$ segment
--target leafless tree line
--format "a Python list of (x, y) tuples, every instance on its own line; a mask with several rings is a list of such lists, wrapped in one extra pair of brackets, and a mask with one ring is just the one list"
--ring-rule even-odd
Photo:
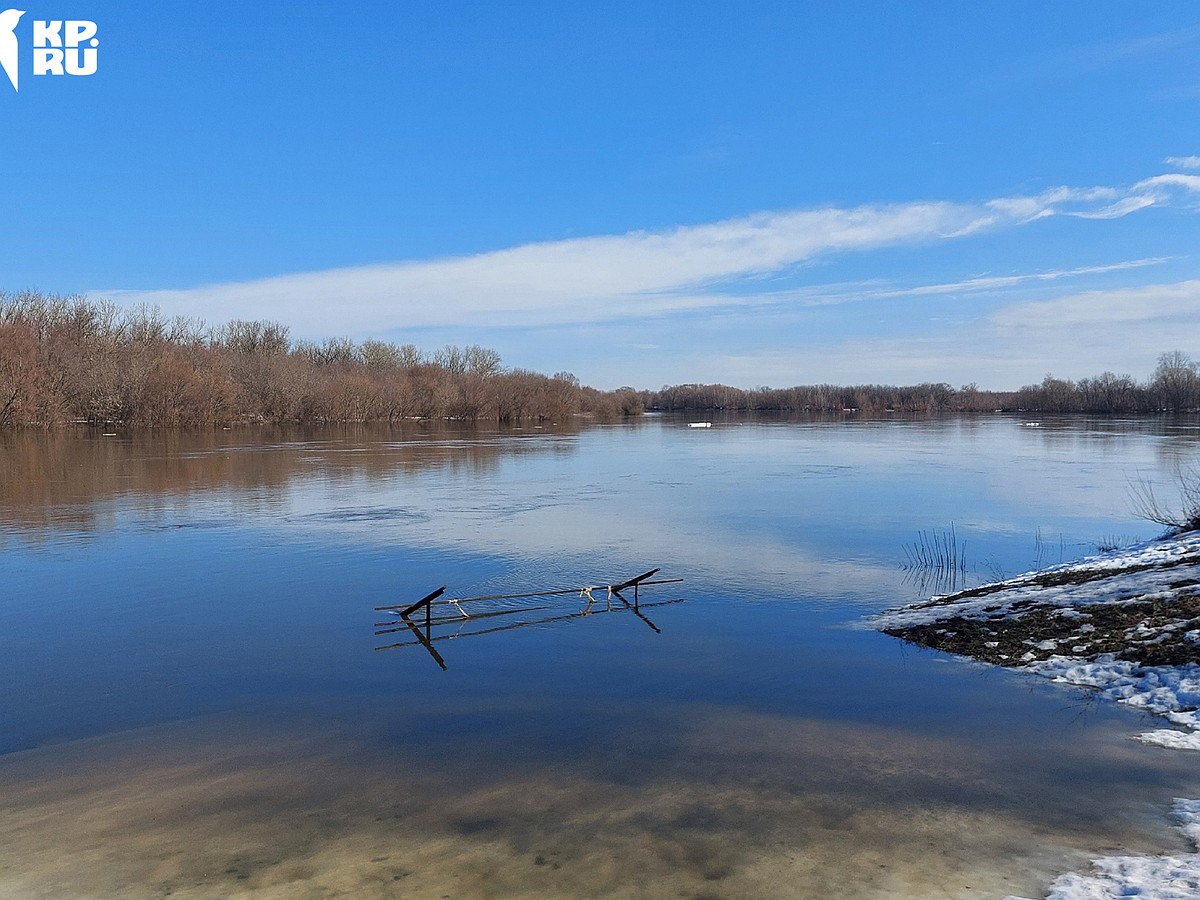
[(48, 426), (71, 422), (183, 427), (257, 422), (296, 423), (394, 422), (416, 418), (506, 422), (563, 421), (580, 413), (607, 419), (639, 414), (646, 408), (668, 411), (716, 410), (794, 414), (857, 411), (867, 414), (891, 412), (924, 415), (961, 412), (1023, 411), (1049, 413), (1131, 414), (1200, 411), (1200, 366), (1181, 350), (1163, 354), (1152, 376), (1144, 383), (1110, 372), (1075, 382), (1047, 375), (1041, 383), (1005, 393), (935, 382), (909, 386), (828, 384), (747, 390), (716, 384), (681, 384), (650, 392), (626, 388), (606, 393), (582, 385), (568, 372), (548, 376), (523, 369), (505, 369), (494, 349), (450, 346), (429, 354), (410, 344), (330, 338), (322, 342), (293, 341), (285, 324), (236, 320), (215, 328), (188, 317), (166, 317), (154, 306), (124, 310), (109, 302), (27, 291), (0, 294), (0, 426)]
[(167, 317), (154, 306), (123, 310), (109, 302), (28, 291), (0, 294), (0, 427), (47, 426), (76, 422), (185, 427), (258, 423), (323, 423), (395, 422), (415, 418), (508, 422), (563, 421), (580, 414), (609, 419), (641, 412), (641, 399), (634, 391), (602, 392), (582, 385), (568, 372), (548, 376), (523, 369), (504, 369), (496, 351), (477, 346), (449, 346), (428, 354), (409, 344), (331, 338), (321, 342), (294, 341), (286, 325), (260, 321), (233, 321), (215, 328), (187, 317)]
[(852, 386), (820, 385), (745, 390), (718, 384), (689, 384), (670, 386), (641, 395), (646, 408), (668, 411), (715, 410), (784, 413), (839, 413), (850, 409), (869, 414), (892, 412), (922, 415), (963, 412), (1017, 412), (1115, 414), (1183, 413), (1200, 410), (1200, 366), (1182, 351), (1161, 354), (1157, 367), (1147, 382), (1139, 383), (1132, 376), (1109, 373), (1073, 381), (1047, 375), (1041, 383), (1006, 392), (984, 390), (972, 383), (956, 389), (945, 383), (926, 383), (912, 386), (864, 385)]
[(647, 408), (666, 411), (719, 410), (743, 412), (794, 413), (827, 413), (854, 410), (870, 413), (893, 411), (929, 414), (955, 410), (953, 399), (956, 392), (947, 384), (926, 384), (902, 387), (877, 385), (841, 386), (827, 384), (781, 388), (762, 388), (746, 390), (715, 384), (686, 384), (666, 387), (646, 395), (644, 401)]

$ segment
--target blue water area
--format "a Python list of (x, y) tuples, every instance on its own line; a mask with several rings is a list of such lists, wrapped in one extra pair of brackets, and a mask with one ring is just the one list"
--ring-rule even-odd
[[(838, 773), (835, 744), (848, 740), (873, 759), (892, 746), (928, 742), (935, 765), (960, 774), (904, 780), (903, 802), (1001, 810), (1044, 827), (1070, 827), (1081, 811), (1122, 821), (1190, 788), (1193, 777), (1178, 758), (1125, 740), (1145, 718), (1056, 686), (906, 646), (861, 624), (872, 611), (920, 599), (937, 585), (978, 583), (1084, 555), (1106, 541), (1150, 539), (1160, 530), (1131, 512), (1127, 484), (1140, 477), (1169, 488), (1173, 462), (1196, 446), (1197, 430), (1171, 423), (1060, 421), (1031, 426), (1016, 420), (721, 422), (709, 430), (654, 416), (628, 425), (504, 432), (428, 429), (156, 435), (9, 435), (3, 448), (0, 608), (0, 753), (41, 752), (110, 735), (231, 713), (255, 720), (329, 722), (366, 752), (400, 766), (457, 766), (500, 781), (535, 766), (559, 773), (582, 767), (619, 785), (690, 779), (781, 784), (779, 753), (757, 762), (752, 743), (735, 761), (698, 747), (727, 724), (749, 740), (757, 722), (789, 723), (822, 734), (820, 747), (797, 748), (795, 765), (812, 764), (797, 792), (842, 794), (861, 806), (897, 802), (898, 781), (876, 772)], [(373, 607), (413, 602), (443, 584), (454, 598), (597, 585), (595, 615), (576, 617), (587, 601), (576, 592), (510, 603), (545, 607), (514, 620), (528, 625), (483, 635), (482, 618), (439, 629), (438, 660), (407, 632), (377, 636), (375, 624), (397, 617)], [(642, 589), (643, 610), (654, 627), (618, 604), (611, 612), (602, 587), (654, 568), (681, 582)], [(910, 565), (922, 542), (953, 540), (950, 573)]]

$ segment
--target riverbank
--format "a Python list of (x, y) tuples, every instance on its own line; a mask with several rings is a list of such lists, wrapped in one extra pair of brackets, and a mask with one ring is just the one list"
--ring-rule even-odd
[[(1181, 750), (1200, 750), (1200, 532), (1191, 532), (886, 611), (870, 621), (875, 628), (912, 643), (1035, 674), (1061, 683), (1094, 689), (1107, 698), (1162, 716), (1170, 726), (1136, 735), (1143, 742)], [(1090, 875), (1067, 873), (1056, 880), (1047, 896), (1053, 900), (1125, 896), (1134, 893), (1164, 898), (1193, 897), (1200, 888), (1200, 853), (1150, 857), (1111, 857), (1095, 860)], [(1200, 839), (1200, 803), (1178, 799), (1173, 813), (1191, 840)]]
[(1059, 682), (1094, 688), (1114, 699), (1159, 714), (1176, 727), (1143, 734), (1141, 740), (1173, 747), (1200, 750), (1200, 551), (1200, 532), (1192, 532), (985, 585), (882, 613), (870, 623), (878, 629), (912, 643), (1007, 667), (1022, 668)]

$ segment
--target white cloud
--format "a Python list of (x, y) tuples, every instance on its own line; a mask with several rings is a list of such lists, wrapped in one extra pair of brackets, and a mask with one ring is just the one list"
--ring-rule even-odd
[(833, 254), (915, 243), (957, 239), (988, 230), (1014, 227), (1051, 216), (1117, 218), (1148, 206), (1172, 203), (1178, 192), (1200, 192), (1200, 176), (1169, 174), (1146, 179), (1130, 187), (1055, 188), (1034, 196), (1000, 198), (977, 204), (929, 202), (757, 213), (739, 218), (659, 232), (642, 232), (537, 243), (471, 256), (345, 268), (179, 290), (92, 292), (125, 303), (155, 303), (169, 313), (196, 316), (218, 323), (233, 318), (279, 319), (302, 335), (375, 334), (399, 327), (545, 325), (604, 321), (729, 305), (762, 303), (762, 296), (730, 289), (730, 281), (774, 273)]
[(1148, 194), (1143, 194), (1124, 197), (1113, 204), (1093, 210), (1079, 211), (1074, 211), (1069, 214), (1080, 218), (1093, 219), (1111, 219), (1120, 218), (1142, 209), (1155, 205), (1156, 198)]
[(772, 272), (826, 253), (967, 233), (989, 217), (983, 210), (946, 203), (915, 203), (906, 205), (766, 213), (659, 233), (641, 232), (532, 244), (475, 256), (349, 268), (183, 290), (108, 294), (115, 299), (158, 304), (167, 310), (213, 318), (277, 318), (306, 330), (337, 321), (342, 329), (369, 331), (396, 327), (468, 323), (478, 325), (544, 324), (599, 320), (708, 305), (703, 291), (677, 296), (671, 292), (720, 280)]
[[(1059, 332), (1079, 328), (1111, 329), (1135, 323), (1142, 325), (1161, 323), (1174, 327), (1200, 322), (1200, 279), (1175, 283), (1143, 286), (1126, 289), (1088, 292), (1047, 301), (1014, 305), (995, 313), (990, 319), (993, 325), (1015, 333), (1025, 330), (1054, 331)], [(1126, 339), (1129, 332), (1123, 332), (1120, 337)]]
[(1149, 178), (1137, 183), (1134, 187), (1134, 192), (1149, 189), (1156, 189), (1162, 187), (1180, 187), (1192, 191), (1200, 192), (1200, 176), (1175, 173), (1168, 173)]
[(743, 386), (766, 384), (781, 386), (818, 382), (851, 383), (977, 382), (984, 388), (1007, 389), (1039, 381), (1049, 370), (1062, 377), (1079, 378), (1109, 370), (1143, 379), (1150, 374), (1160, 353), (1177, 348), (1195, 354), (1195, 324), (1200, 321), (1200, 279), (1114, 290), (1085, 292), (1045, 301), (1018, 303), (981, 318), (916, 337), (890, 338), (856, 338), (826, 345), (764, 349), (760, 352), (730, 354), (712, 363), (713, 379)]
[(1175, 173), (1167, 173), (1142, 180), (1133, 185), (1124, 195), (1119, 195), (1115, 201), (1099, 208), (1072, 210), (1067, 213), (1082, 218), (1105, 219), (1118, 218), (1151, 206), (1171, 203), (1175, 191), (1200, 193), (1200, 176)]
[(982, 276), (951, 283), (920, 286), (907, 289), (880, 293), (885, 296), (910, 296), (1000, 289), (1035, 282), (1049, 282), (1081, 276), (1103, 274), (1161, 264), (1168, 260), (1162, 256), (1125, 261), (1111, 264), (1005, 276)]
[(1170, 260), (1165, 257), (1150, 257), (1109, 264), (1011, 275), (981, 276), (951, 282), (901, 287), (880, 286), (878, 282), (830, 285), (801, 290), (758, 295), (760, 299), (777, 302), (784, 299), (803, 305), (819, 305), (866, 300), (988, 292), (994, 292), (1035, 283), (1044, 283), (1092, 275), (1105, 274), (1163, 264)]
[(1191, 155), (1193, 156), (1175, 156), (1167, 157), (1164, 162), (1169, 165), (1179, 168), (1190, 169), (1200, 169), (1200, 156)]

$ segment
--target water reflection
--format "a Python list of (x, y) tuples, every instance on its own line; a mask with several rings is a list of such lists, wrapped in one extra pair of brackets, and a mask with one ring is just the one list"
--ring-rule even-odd
[(568, 454), (574, 451), (576, 430), (560, 428), (522, 432), (491, 432), (450, 425), (306, 430), (205, 431), (192, 433), (145, 431), (105, 437), (96, 430), (0, 432), (0, 522), (30, 539), (45, 539), (52, 530), (94, 532), (114, 528), (114, 502), (135, 497), (140, 507), (185, 512), (191, 499), (208, 494), (228, 495), (232, 509), (251, 515), (281, 514), (289, 510), (287, 487), (294, 481), (316, 477), (331, 487), (349, 485), (361, 479), (371, 484), (427, 471), (481, 475), (494, 474), (501, 459), (534, 454)]
[(651, 556), (740, 590), (776, 593), (796, 585), (802, 594), (847, 603), (878, 595), (877, 608), (940, 587), (902, 570), (904, 538), (922, 529), (956, 528), (970, 550), (972, 566), (954, 577), (959, 588), (1092, 551), (1117, 533), (1130, 541), (1154, 536), (1158, 527), (1136, 520), (1127, 497), (1127, 479), (1136, 472), (1169, 482), (1161, 447), (1174, 441), (1194, 447), (1200, 430), (1180, 420), (1054, 420), (1032, 430), (1006, 418), (979, 418), (868, 422), (720, 420), (713, 429), (688, 430), (686, 420), (652, 419), (633, 427), (499, 433), (457, 428), (359, 428), (328, 431), (135, 435), (81, 440), (70, 434), (6, 434), (0, 461), (0, 512), (5, 534), (36, 543), (53, 538), (85, 540), (128, 523), (147, 530), (243, 527), (286, 533), (287, 539), (353, 546), (369, 543), (459, 554), (485, 554), (514, 561), (496, 577), (512, 578), (539, 566), (555, 576), (586, 569), (597, 556), (625, 567)]

